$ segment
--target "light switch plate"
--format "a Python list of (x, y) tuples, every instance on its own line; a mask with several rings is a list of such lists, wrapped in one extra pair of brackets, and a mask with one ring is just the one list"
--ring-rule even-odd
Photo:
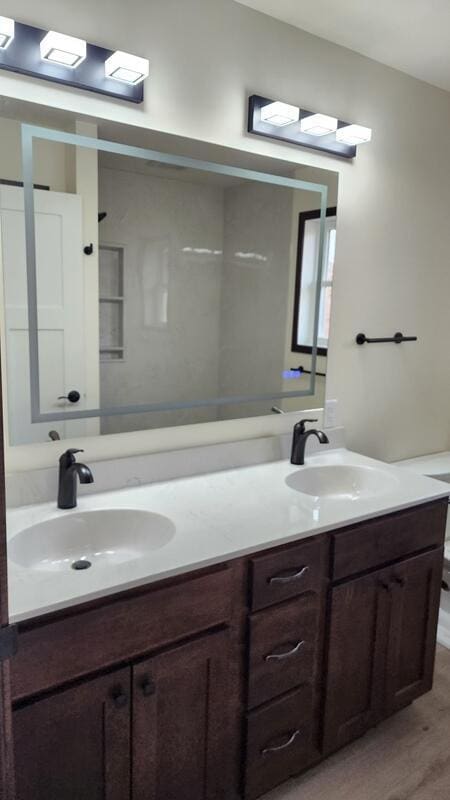
[(329, 399), (331, 400), (326, 400), (325, 404), (324, 427), (329, 428), (337, 427), (339, 423), (338, 418), (338, 399)]

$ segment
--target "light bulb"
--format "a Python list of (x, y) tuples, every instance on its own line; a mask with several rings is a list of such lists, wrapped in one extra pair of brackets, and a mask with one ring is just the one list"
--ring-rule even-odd
[(86, 58), (86, 42), (80, 39), (53, 31), (49, 31), (40, 43), (41, 58), (49, 62), (72, 68), (78, 67)]
[(120, 51), (116, 51), (105, 62), (105, 76), (132, 85), (136, 85), (142, 82), (149, 74), (149, 60)]
[(323, 136), (335, 132), (337, 129), (338, 120), (336, 118), (323, 114), (313, 114), (306, 117), (303, 117), (300, 124), (301, 131), (314, 136)]
[(282, 126), (294, 123), (299, 120), (300, 110), (298, 107), (277, 101), (261, 107), (261, 120), (276, 126)]
[(371, 141), (372, 131), (370, 128), (355, 124), (351, 124), (340, 128), (336, 131), (336, 138), (339, 142), (354, 146)]

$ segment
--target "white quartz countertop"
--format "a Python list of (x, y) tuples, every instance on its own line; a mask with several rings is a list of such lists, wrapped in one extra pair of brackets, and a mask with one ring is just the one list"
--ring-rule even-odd
[[(450, 486), (395, 466), (382, 463), (343, 449), (336, 449), (308, 457), (306, 467), (295, 467), (287, 460), (278, 461), (104, 493), (80, 497), (77, 510), (59, 511), (53, 502), (13, 509), (7, 513), (7, 533), (9, 541), (22, 530), (38, 523), (90, 510), (113, 509), (147, 510), (167, 517), (175, 527), (175, 535), (160, 548), (152, 550), (144, 557), (119, 564), (96, 564), (88, 570), (48, 572), (23, 566), (9, 559), (10, 622), (16, 622), (184, 573), (362, 521), (366, 519), (450, 495)], [(385, 473), (381, 491), (330, 498), (318, 497), (301, 493), (289, 485), (301, 469), (331, 465), (360, 466)]]
[(425, 475), (431, 476), (445, 481), (450, 482), (450, 451), (443, 452), (425, 455), (397, 462), (397, 466)]

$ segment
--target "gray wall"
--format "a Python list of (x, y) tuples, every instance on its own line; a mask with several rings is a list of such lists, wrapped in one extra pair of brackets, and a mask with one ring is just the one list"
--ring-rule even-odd
[[(225, 196), (224, 260), (222, 289), (220, 386), (222, 395), (267, 393), (284, 390), (282, 376), (286, 336), (286, 322), (290, 305), (289, 287), (290, 254), (291, 248), (293, 191), (286, 188), (251, 183), (228, 189)], [(222, 409), (221, 418), (269, 413), (272, 402), (268, 400), (265, 410), (260, 403), (243, 405), (239, 414), (230, 406)]]
[[(223, 226), (223, 191), (216, 186), (202, 185), (102, 167), (99, 179), (99, 204), (108, 214), (100, 229), (100, 242), (124, 245), (124, 288), (125, 304), (124, 327), (125, 360), (101, 364), (101, 401), (102, 407), (217, 396)], [(102, 418), (102, 434), (216, 419), (215, 409), (200, 409), (196, 411), (167, 412)], [(167, 290), (167, 320), (160, 314)], [(196, 254), (193, 249), (211, 250), (211, 254)]]
[[(230, 187), (102, 167), (99, 176), (100, 208), (109, 214), (100, 227), (100, 243), (124, 246), (124, 360), (101, 362), (101, 402), (103, 407), (124, 404), (190, 400), (229, 395), (268, 393), (283, 390), (282, 374), (288, 312), (290, 308), (289, 289), (293, 192), (284, 188), (245, 182)], [(219, 408), (189, 409), (102, 418), (101, 427), (103, 434), (270, 413), (271, 401)], [(167, 320), (161, 313), (167, 293)]]

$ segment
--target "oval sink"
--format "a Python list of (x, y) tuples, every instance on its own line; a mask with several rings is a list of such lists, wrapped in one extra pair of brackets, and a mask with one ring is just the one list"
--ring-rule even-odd
[(332, 499), (353, 500), (383, 494), (392, 489), (392, 484), (395, 479), (392, 475), (375, 468), (362, 466), (338, 465), (331, 465), (327, 466), (306, 467), (289, 475), (286, 482), (289, 487), (307, 495)]
[(17, 533), (8, 543), (8, 556), (18, 565), (36, 570), (52, 572), (71, 570), (71, 568), (84, 570), (91, 566), (100, 566), (117, 565), (144, 557), (152, 551), (162, 547), (174, 537), (176, 527), (167, 517), (150, 512), (131, 509), (106, 509), (81, 512), (55, 518), (33, 525)]

